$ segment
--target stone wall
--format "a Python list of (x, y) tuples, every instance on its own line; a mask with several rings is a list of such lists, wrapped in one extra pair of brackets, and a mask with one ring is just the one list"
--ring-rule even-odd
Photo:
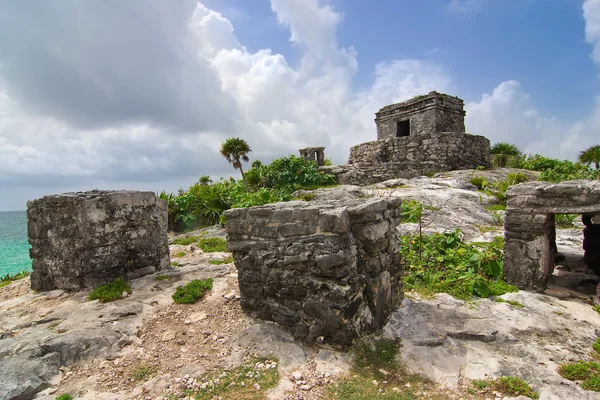
[(541, 291), (546, 288), (547, 282), (554, 269), (554, 256), (556, 252), (554, 214), (586, 214), (595, 215), (600, 214), (600, 181), (569, 181), (554, 184), (546, 182), (529, 182), (513, 186), (508, 190), (507, 209), (505, 220), (505, 239), (503, 268), (505, 280), (522, 289)]
[(405, 102), (389, 105), (381, 109), (376, 113), (377, 139), (380, 140), (392, 139), (396, 137), (397, 127), (397, 121), (410, 121), (410, 135), (429, 134), (439, 132), (465, 132), (464, 116), (465, 118), (464, 103), (460, 98), (434, 92), (430, 92), (428, 95), (416, 97)]
[(399, 306), (402, 299), (400, 263), (395, 229), (399, 222), (399, 199), (376, 199), (365, 202), (354, 201), (321, 203), (313, 202), (296, 202), (280, 203), (246, 209), (234, 209), (225, 212), (228, 249), (233, 252), (241, 294), (241, 306), (248, 312), (260, 318), (276, 322), (293, 332), (295, 338), (309, 342), (320, 341), (344, 348), (356, 338), (379, 329), (386, 323), (393, 310)]
[(167, 233), (168, 204), (163, 200), (156, 198), (153, 192), (118, 191), (92, 191), (48, 196), (28, 202), (28, 232), (32, 262), (31, 286), (33, 290), (44, 291), (56, 289), (77, 290), (96, 287), (109, 282), (118, 277), (134, 278), (168, 268), (170, 263)]
[(352, 184), (359, 185), (370, 184), (396, 178), (409, 178), (422, 175), (426, 173), (465, 169), (473, 169), (479, 166), (491, 167), (490, 150), (490, 141), (485, 137), (461, 133), (446, 132), (442, 133), (425, 134), (364, 143), (351, 148), (348, 165), (330, 168), (326, 171), (336, 175), (341, 184)]

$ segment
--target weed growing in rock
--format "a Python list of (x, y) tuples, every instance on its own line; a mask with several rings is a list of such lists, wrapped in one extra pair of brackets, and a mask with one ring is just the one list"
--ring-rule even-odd
[(504, 224), (504, 215), (500, 213), (497, 211), (492, 211), (491, 213), (492, 221), (493, 225), (498, 226), (503, 226)]
[(270, 389), (278, 385), (280, 378), (277, 368), (277, 360), (273, 358), (254, 358), (240, 366), (231, 370), (220, 373), (207, 374), (196, 379), (200, 382), (201, 390), (184, 390), (185, 394), (193, 397), (198, 400), (205, 400), (218, 398), (229, 399), (257, 400), (266, 398), (266, 392)]
[(93, 290), (88, 296), (88, 300), (94, 300), (98, 299), (100, 302), (104, 303), (121, 299), (124, 292), (131, 294), (132, 290), (130, 284), (123, 278), (118, 278), (108, 284), (103, 285)]
[(176, 292), (172, 296), (175, 303), (184, 304), (189, 304), (194, 303), (203, 297), (205, 293), (212, 289), (214, 279), (210, 278), (205, 280), (194, 280), (184, 286), (180, 286), (176, 288)]
[(481, 391), (489, 392), (493, 391), (512, 396), (525, 396), (534, 399), (539, 399), (539, 393), (532, 388), (526, 381), (518, 377), (501, 377), (497, 379), (481, 380), (476, 380), (472, 382), (473, 387)]
[(474, 226), (475, 226), (479, 229), (481, 233), (485, 233), (487, 232), (494, 231), (498, 230), (498, 226), (484, 226), (475, 224)]
[(208, 263), (212, 265), (216, 265), (229, 264), (233, 262), (233, 258), (231, 257), (229, 257), (222, 260), (209, 260)]
[(168, 280), (172, 279), (172, 276), (168, 275), (159, 275), (155, 277), (155, 280), (161, 281)]
[[(193, 244), (199, 241), (202, 237), (200, 236), (191, 236), (187, 237), (174, 239), (172, 243), (178, 245), (183, 245), (185, 246)], [(184, 251), (183, 254), (185, 255)]]
[(181, 264), (177, 261), (172, 261), (171, 264), (171, 266), (176, 267), (180, 265)]
[(198, 247), (205, 252), (227, 252), (226, 245), (226, 240), (219, 238), (202, 238), (197, 242)]
[(478, 176), (474, 176), (470, 179), (470, 183), (475, 186), (476, 186), (478, 190), (485, 190), (489, 187), (489, 183), (488, 182), (484, 177)]
[(423, 205), (419, 202), (415, 200), (409, 200), (407, 201), (403, 201), (400, 206), (401, 212), (401, 222), (406, 223), (417, 223), (421, 220), (423, 208)]
[(61, 394), (54, 399), (57, 400), (73, 400), (73, 397), (69, 394)]
[(315, 197), (314, 193), (305, 193), (298, 197), (299, 200), (306, 201), (312, 201), (316, 198)]
[(174, 257), (176, 257), (180, 258), (185, 256), (186, 254), (186, 252), (182, 251), (178, 252), (177, 251), (174, 255)]
[(493, 301), (501, 303), (506, 303), (514, 307), (519, 308), (523, 308), (524, 306), (523, 304), (517, 301), (510, 300), (506, 300), (502, 298), (498, 297), (497, 297), (493, 299), (495, 300)]
[(405, 235), (400, 238), (400, 251), (407, 275), (403, 279), (406, 288), (428, 296), (437, 293), (448, 293), (460, 299), (468, 299), (473, 295), (482, 297), (495, 296), (518, 290), (502, 280), (502, 254), (499, 240), (483, 244), (463, 243), (461, 231), (457, 229), (453, 232), (437, 233), (430, 236), (421, 236)]
[(600, 374), (600, 364), (595, 362), (577, 361), (577, 362), (561, 364), (559, 370), (559, 374), (565, 378), (571, 380), (586, 380), (596, 375)]
[(494, 204), (486, 206), (486, 209), (490, 211), (505, 211), (506, 209), (506, 205), (504, 204)]
[(600, 392), (600, 374), (597, 374), (585, 380), (582, 384), (582, 388), (586, 390), (596, 391)]
[(147, 380), (156, 372), (156, 368), (148, 365), (141, 365), (136, 367), (131, 370), (131, 375), (134, 379), (138, 381), (142, 380), (146, 381)]

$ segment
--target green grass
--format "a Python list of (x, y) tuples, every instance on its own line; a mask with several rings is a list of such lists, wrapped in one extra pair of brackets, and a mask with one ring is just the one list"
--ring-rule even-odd
[(3, 281), (1, 282), (0, 283), (0, 288), (1, 288), (8, 285), (12, 283), (12, 281)]
[(488, 393), (493, 391), (502, 393), (502, 395), (507, 395), (516, 397), (523, 396), (533, 399), (539, 399), (539, 393), (532, 388), (526, 381), (518, 377), (501, 377), (497, 379), (477, 380), (472, 381), (473, 388)]
[(185, 246), (193, 244), (198, 241), (203, 237), (199, 236), (191, 236), (187, 237), (174, 239), (172, 243), (178, 245), (183, 245)]
[(514, 307), (519, 308), (523, 308), (524, 306), (523, 304), (517, 301), (510, 300), (506, 300), (499, 297), (497, 297), (493, 299), (495, 300), (493, 301), (501, 303), (506, 303)]
[(212, 265), (216, 265), (229, 264), (233, 262), (233, 258), (231, 257), (229, 257), (222, 260), (209, 260), (208, 263)]
[(555, 217), (555, 222), (557, 227), (562, 228), (573, 228), (574, 226), (574, 221), (580, 216), (577, 214), (556, 214)]
[(582, 388), (586, 390), (588, 390), (600, 392), (600, 374), (597, 374), (585, 380), (582, 384)]
[(227, 252), (226, 245), (226, 240), (219, 238), (203, 238), (198, 241), (197, 246), (205, 252)]
[[(209, 383), (206, 388), (195, 391), (189, 390), (184, 391), (186, 395), (195, 397), (198, 400), (205, 400), (221, 398), (226, 399), (251, 400), (261, 400), (266, 398), (266, 394), (268, 390), (277, 386), (280, 380), (279, 372), (277, 368), (270, 368), (256, 369), (256, 365), (260, 363), (270, 365), (277, 360), (271, 357), (269, 358), (254, 358), (249, 360), (242, 365), (231, 370), (220, 373), (216, 372), (211, 374), (207, 374), (197, 378), (198, 381)], [(260, 386), (259, 391), (254, 387), (255, 383)]]
[(137, 381), (141, 381), (141, 380), (145, 381), (147, 380), (156, 372), (156, 368), (148, 365), (141, 365), (132, 369), (131, 374), (133, 378)]
[(69, 394), (61, 394), (54, 399), (57, 400), (73, 400), (73, 397)]
[(577, 362), (561, 364), (559, 368), (559, 374), (565, 378), (571, 380), (586, 380), (596, 375), (600, 374), (600, 364), (596, 362), (577, 361)]
[(594, 305), (593, 308), (599, 315), (600, 313), (600, 305)]
[(600, 338), (597, 338), (595, 342), (592, 346), (592, 347), (596, 353), (600, 354)]
[(194, 280), (184, 286), (180, 286), (176, 288), (176, 292), (172, 296), (175, 303), (184, 304), (189, 304), (194, 303), (204, 296), (205, 293), (212, 289), (214, 279), (210, 278), (206, 280)]
[(502, 204), (492, 204), (485, 207), (485, 208), (490, 211), (502, 211), (506, 210), (506, 205)]
[(172, 279), (173, 277), (169, 275), (159, 275), (155, 277), (155, 280), (161, 281), (168, 280)]
[(132, 290), (130, 284), (123, 278), (118, 278), (108, 284), (103, 285), (93, 290), (88, 296), (88, 300), (94, 300), (98, 299), (100, 302), (104, 303), (121, 299), (124, 291), (130, 294)]
[(426, 209), (433, 212), (439, 211), (442, 208), (438, 207), (429, 205), (424, 207), (426, 208)]
[(186, 252), (182, 251), (178, 252), (177, 252), (172, 256), (180, 258), (185, 256), (186, 254)]

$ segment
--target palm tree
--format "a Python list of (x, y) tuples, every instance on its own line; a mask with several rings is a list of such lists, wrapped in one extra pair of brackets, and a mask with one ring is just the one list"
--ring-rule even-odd
[(500, 142), (493, 145), (491, 149), (491, 153), (493, 157), (493, 163), (498, 167), (506, 167), (507, 164), (510, 158), (516, 157), (520, 157), (522, 154), (521, 150), (515, 145), (505, 142)]
[(583, 164), (589, 165), (593, 162), (597, 171), (600, 165), (600, 145), (596, 145), (590, 147), (585, 150), (581, 151), (578, 158), (578, 161)]
[(242, 166), (242, 161), (249, 162), (249, 158), (247, 154), (252, 151), (249, 145), (245, 140), (235, 137), (237, 138), (229, 138), (225, 140), (222, 144), (220, 152), (226, 158), (228, 162), (232, 164), (235, 169), (239, 169), (242, 176), (242, 180), (245, 180), (244, 173)]

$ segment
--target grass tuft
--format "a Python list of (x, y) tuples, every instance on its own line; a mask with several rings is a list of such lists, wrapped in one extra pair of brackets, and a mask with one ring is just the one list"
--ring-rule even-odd
[(219, 238), (202, 238), (197, 242), (198, 247), (205, 252), (227, 252), (226, 245), (226, 240)]
[(524, 306), (525, 305), (517, 301), (510, 300), (506, 300), (502, 298), (498, 297), (497, 297), (493, 299), (495, 300), (493, 301), (500, 303), (506, 303), (514, 307), (519, 308), (523, 308)]
[(185, 256), (186, 254), (186, 252), (182, 251), (178, 252), (177, 252), (172, 256), (180, 258)]
[(155, 280), (161, 281), (168, 280), (172, 279), (173, 277), (169, 275), (159, 275), (155, 277)]
[(22, 279), (30, 275), (30, 271), (24, 271), (17, 273), (13, 275), (7, 274), (3, 277), (0, 278), (0, 288), (8, 285), (14, 281)]
[(189, 304), (194, 303), (204, 296), (205, 293), (212, 289), (214, 279), (210, 278), (206, 280), (194, 280), (184, 286), (177, 287), (176, 292), (172, 296), (175, 303), (182, 304)]
[(73, 400), (73, 399), (72, 395), (68, 394), (61, 394), (54, 399), (57, 400)]
[(577, 361), (577, 362), (561, 364), (559, 368), (559, 374), (565, 378), (571, 380), (586, 380), (596, 375), (600, 374), (600, 364), (596, 362)]
[(524, 396), (533, 399), (539, 399), (539, 393), (532, 388), (527, 382), (520, 378), (508, 376), (509, 377), (501, 377), (497, 379), (477, 380), (472, 381), (472, 386), (479, 391), (492, 392), (500, 392), (503, 394), (516, 397), (519, 396)]
[(183, 245), (185, 246), (190, 245), (195, 243), (201, 239), (201, 236), (191, 236), (187, 237), (174, 239), (172, 243), (178, 245)]
[(229, 264), (233, 262), (233, 258), (231, 257), (227, 257), (227, 258), (220, 260), (209, 260), (208, 263), (212, 265), (216, 265)]
[(108, 284), (103, 285), (93, 290), (88, 296), (88, 300), (94, 300), (98, 299), (100, 302), (104, 303), (121, 299), (123, 292), (128, 292), (126, 293), (131, 294), (132, 290), (130, 284), (123, 278), (118, 278)]

